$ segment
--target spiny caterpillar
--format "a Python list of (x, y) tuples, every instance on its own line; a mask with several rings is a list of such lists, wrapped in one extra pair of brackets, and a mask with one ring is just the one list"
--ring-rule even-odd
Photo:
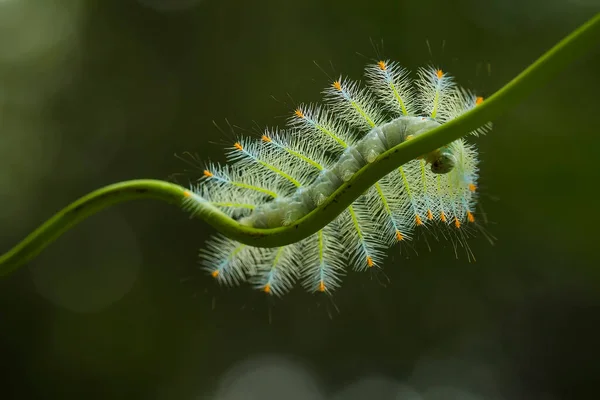
[[(198, 202), (208, 202), (244, 224), (258, 228), (271, 228), (289, 225), (313, 210), (362, 167), (393, 146), (415, 137), (457, 117), (481, 103), (482, 98), (456, 86), (451, 75), (433, 67), (421, 68), (414, 84), (408, 71), (395, 62), (381, 61), (366, 67), (367, 88), (361, 88), (358, 82), (340, 78), (323, 92), (327, 106), (300, 105), (291, 116), (286, 130), (267, 129), (259, 140), (241, 138), (227, 153), (231, 165), (208, 164), (200, 184), (189, 193), (187, 205), (192, 211)], [(310, 292), (330, 292), (339, 286), (345, 269), (366, 270), (381, 264), (387, 248), (396, 243), (411, 239), (417, 229), (436, 226), (454, 229), (454, 238), (465, 241), (464, 225), (475, 223), (474, 211), (477, 199), (478, 160), (475, 146), (461, 139), (397, 168), (375, 184), (333, 221), (315, 234), (297, 243), (277, 248), (258, 248), (239, 243), (221, 235), (212, 238), (199, 254), (205, 269), (222, 284), (236, 285), (245, 280), (264, 292), (279, 296), (290, 290), (297, 280)], [(477, 135), (489, 130), (489, 123), (471, 133)]]

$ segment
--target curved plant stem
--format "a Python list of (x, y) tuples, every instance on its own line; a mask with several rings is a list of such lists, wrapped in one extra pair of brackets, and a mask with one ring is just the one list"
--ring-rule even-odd
[[(520, 100), (588, 50), (596, 48), (600, 42), (600, 12), (593, 18), (566, 37), (510, 82), (480, 105), (456, 119), (385, 152), (374, 162), (362, 168), (349, 181), (344, 184), (320, 206), (292, 225), (273, 229), (257, 229), (241, 225), (210, 204), (200, 202), (194, 206), (194, 215), (202, 219), (227, 237), (249, 245), (260, 247), (276, 247), (296, 242), (316, 232), (334, 219), (371, 186), (392, 170), (409, 161), (455, 140), (476, 129), (514, 106)], [(190, 192), (181, 186), (159, 180), (135, 180), (118, 183), (99, 189), (79, 199), (52, 217), (12, 249), (0, 257), (0, 275), (5, 275), (15, 270), (35, 256), (60, 235), (84, 219), (114, 204), (136, 199), (153, 198), (180, 206), (184, 206), (184, 200), (190, 196)]]

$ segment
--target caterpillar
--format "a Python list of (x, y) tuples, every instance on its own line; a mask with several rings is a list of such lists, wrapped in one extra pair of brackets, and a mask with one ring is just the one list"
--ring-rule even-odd
[[(186, 207), (193, 213), (198, 204), (209, 203), (243, 224), (256, 228), (273, 228), (290, 225), (317, 207), (360, 169), (387, 150), (452, 120), (480, 104), (483, 98), (457, 86), (450, 74), (432, 66), (420, 68), (415, 79), (398, 62), (381, 60), (365, 68), (366, 87), (361, 87), (359, 82), (341, 77), (324, 90), (325, 106), (302, 104), (295, 109), (285, 129), (266, 129), (259, 139), (241, 138), (226, 152), (230, 165), (208, 164), (199, 183), (191, 188)], [(410, 240), (418, 229), (448, 229), (460, 241), (464, 241), (466, 225), (475, 224), (474, 212), (477, 200), (478, 160), (476, 146), (464, 139), (460, 139), (398, 167), (374, 184), (333, 221), (306, 239), (286, 246), (271, 248), (252, 247), (220, 235), (211, 238), (200, 252), (202, 267), (221, 284), (232, 286), (247, 282), (268, 294), (280, 296), (289, 291), (299, 280), (308, 292), (331, 292), (340, 286), (342, 277), (348, 269), (362, 271), (381, 266), (387, 249), (397, 243)], [(471, 133), (476, 136), (487, 132), (492, 126), (488, 122)]]

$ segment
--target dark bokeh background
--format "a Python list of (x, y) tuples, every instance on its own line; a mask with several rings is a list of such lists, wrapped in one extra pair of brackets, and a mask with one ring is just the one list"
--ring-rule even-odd
[[(351, 273), (332, 300), (295, 290), (280, 301), (271, 301), (247, 288), (221, 289), (197, 267), (197, 250), (213, 230), (174, 208), (150, 201), (122, 205), (91, 218), (64, 236), (27, 267), (0, 282), (0, 364), (3, 368), (0, 398), (13, 399), (423, 399), (581, 399), (597, 394), (600, 350), (600, 277), (598, 188), (600, 53), (596, 50), (496, 121), (492, 134), (477, 140), (482, 153), (482, 205), (490, 221), (486, 228), (499, 239), (493, 247), (481, 236), (469, 241), (478, 261), (470, 264), (461, 249), (457, 261), (450, 243), (415, 244), (417, 252), (391, 250), (382, 275)], [(225, 119), (246, 129), (283, 124), (295, 101), (317, 101), (329, 77), (313, 64), (313, 59), (330, 75), (343, 73), (359, 79), (365, 62), (377, 56), (371, 39), (385, 55), (412, 69), (431, 61), (454, 74), (460, 84), (489, 96), (570, 31), (600, 10), (597, 0), (391, 1), (89, 0), (1, 0), (0, 15), (0, 249), (7, 249), (56, 211), (86, 192), (113, 182), (135, 178), (169, 178), (188, 167), (174, 156), (190, 150), (204, 159), (223, 160), (222, 149), (232, 138), (213, 127), (213, 120), (226, 129)]]

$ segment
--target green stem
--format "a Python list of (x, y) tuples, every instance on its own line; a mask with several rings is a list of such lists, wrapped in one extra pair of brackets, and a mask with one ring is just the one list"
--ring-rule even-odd
[[(574, 60), (600, 43), (600, 12), (590, 20), (561, 41), (515, 78), (483, 103), (460, 117), (433, 130), (401, 144), (385, 152), (374, 162), (361, 169), (322, 204), (292, 225), (273, 229), (257, 229), (241, 225), (210, 204), (198, 203), (194, 209), (195, 215), (211, 225), (219, 232), (232, 239), (248, 245), (262, 247), (278, 247), (299, 241), (317, 232), (334, 219), (365, 191), (392, 170), (421, 155), (428, 153), (457, 139), (499, 116)], [(99, 189), (81, 198), (58, 213), (29, 235), (12, 249), (0, 257), (0, 275), (6, 275), (30, 260), (64, 232), (86, 218), (114, 204), (136, 199), (151, 198), (182, 206), (188, 190), (175, 184), (156, 180), (134, 180), (119, 183)]]

